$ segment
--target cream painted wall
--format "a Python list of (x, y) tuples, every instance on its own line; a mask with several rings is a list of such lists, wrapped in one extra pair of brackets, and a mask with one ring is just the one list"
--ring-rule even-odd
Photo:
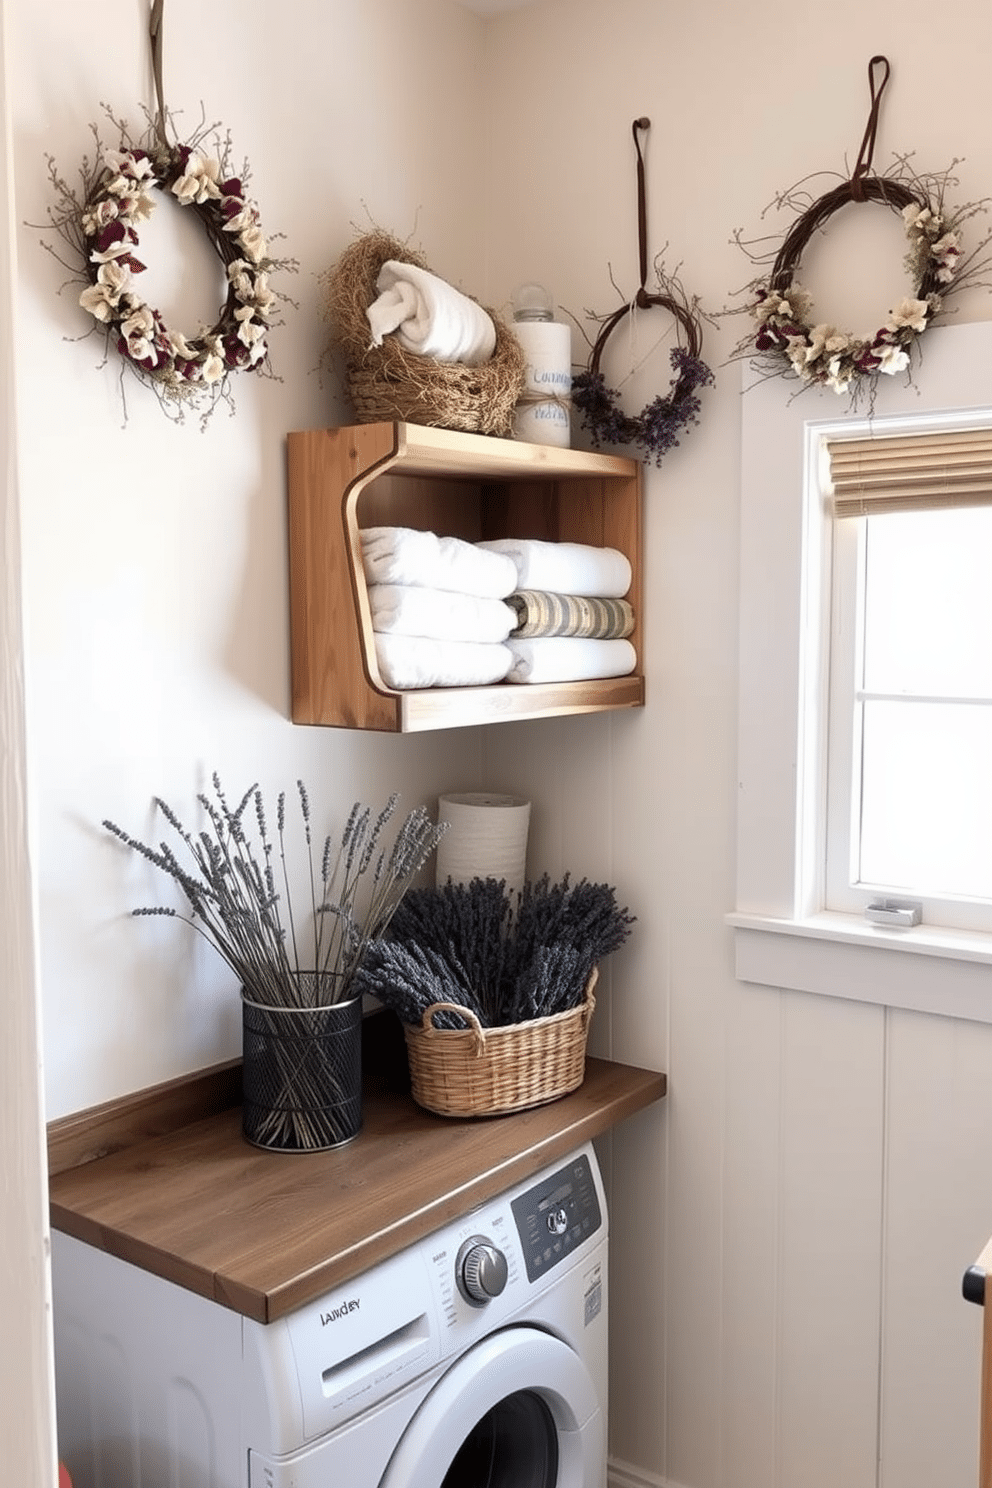
[[(29, 728), (40, 828), (41, 959), (48, 1109), (52, 1117), (238, 1053), (241, 1015), (230, 977), (209, 950), (171, 922), (129, 920), (131, 904), (161, 902), (166, 886), (110, 840), (99, 824), (107, 815), (140, 836), (159, 831), (149, 804), (158, 792), (190, 821), (196, 794), (216, 767), (233, 795), (258, 777), (271, 795), (305, 779), (316, 815), (339, 829), (355, 796), (378, 803), (395, 787), (406, 806), (479, 783), (479, 745), (473, 732), (403, 740), (293, 727), (288, 721), (288, 612), (283, 460), (285, 431), (348, 420), (337, 376), (319, 371), (324, 341), (318, 277), (372, 221), (420, 244), (437, 270), (481, 293), (485, 192), (476, 160), (476, 101), (483, 58), (484, 22), (445, 0), (325, 3), (291, 0), (263, 31), (226, 7), (170, 0), (165, 9), (165, 93), (182, 133), (205, 114), (230, 130), (235, 164), (247, 158), (266, 233), (280, 233), (300, 272), (273, 281), (297, 301), (271, 339), (276, 381), (235, 379), (236, 417), (221, 408), (206, 430), (169, 423), (147, 389), (119, 381), (117, 361), (100, 369), (102, 349), (70, 292), (58, 295), (66, 272), (40, 246), (49, 201), (45, 156), (73, 178), (95, 122), (108, 135), (100, 104), (141, 123), (140, 105), (152, 103), (145, 0), (101, 0), (59, 15), (56, 42), (47, 6), (12, 4), (22, 329), (19, 340)], [(195, 233), (175, 244), (176, 214), (159, 213), (149, 275), (186, 258), (191, 277), (155, 283), (166, 318), (188, 331), (218, 304), (212, 259)], [(444, 96), (444, 111), (424, 106)]]
[[(666, 1106), (627, 1122), (604, 1148), (612, 1194), (612, 1451), (622, 1488), (923, 1488), (976, 1481), (978, 1315), (959, 1299), (960, 1275), (992, 1231), (992, 1194), (975, 1157), (992, 1117), (992, 1031), (972, 1026), (737, 985), (724, 915), (733, 904), (737, 593), (738, 373), (724, 364), (740, 323), (708, 331), (706, 357), (719, 373), (701, 424), (647, 481), (647, 708), (641, 713), (391, 741), (288, 725), (282, 443), (284, 430), (345, 416), (334, 382), (320, 386), (317, 274), (369, 219), (418, 239), (437, 269), (498, 303), (520, 278), (541, 277), (576, 316), (614, 304), (609, 276), (636, 287), (632, 118), (648, 114), (649, 235), (713, 312), (749, 277), (731, 231), (754, 227), (777, 189), (856, 154), (866, 113), (866, 59), (880, 49), (894, 62), (877, 151), (916, 150), (927, 169), (961, 156), (961, 199), (981, 197), (992, 179), (984, 88), (992, 15), (980, 0), (956, 0), (939, 25), (921, 0), (809, 5), (553, 0), (485, 22), (446, 0), (290, 0), (264, 33), (224, 8), (168, 0), (165, 85), (173, 108), (222, 119), (251, 167), (267, 230), (282, 229), (302, 271), (287, 287), (300, 301), (272, 346), (281, 382), (236, 387), (237, 418), (175, 430), (141, 389), (130, 389), (124, 428), (114, 369), (96, 370), (96, 344), (72, 342), (81, 324), (35, 229), (20, 227), (19, 375), (29, 740), (40, 849), (38, 881), (48, 1114), (54, 1116), (237, 1052), (233, 991), (206, 957), (125, 917), (125, 906), (156, 890), (104, 840), (97, 824), (107, 813), (141, 832), (154, 790), (186, 807), (205, 771), (282, 786), (302, 774), (327, 810), (397, 784), (409, 802), (478, 781), (528, 793), (535, 804), (532, 868), (609, 876), (641, 921), (604, 982), (593, 1038), (597, 1051), (669, 1070)], [(142, 0), (59, 9), (9, 0), (19, 223), (44, 220), (46, 150), (71, 171), (104, 98), (119, 112), (151, 100)], [(626, 397), (639, 408), (667, 381), (662, 350), (631, 380)], [(990, 315), (984, 295), (966, 313)]]
[[(42, 1025), (46, 1116), (51, 1118), (237, 1054), (240, 1044), (237, 994), (223, 970), (176, 926), (128, 919), (130, 904), (157, 901), (162, 891), (99, 828), (107, 814), (144, 836), (155, 792), (188, 816), (197, 790), (216, 767), (232, 791), (258, 777), (272, 793), (305, 778), (315, 812), (340, 825), (355, 796), (377, 802), (398, 788), (406, 805), (483, 784), (478, 740), (471, 731), (429, 739), (374, 739), (289, 725), (287, 580), (283, 463), (285, 431), (346, 420), (337, 379), (318, 370), (325, 337), (317, 277), (372, 221), (420, 244), (440, 273), (481, 293), (486, 190), (476, 165), (484, 22), (446, 0), (289, 0), (276, 14), (168, 0), (165, 16), (165, 93), (183, 131), (214, 118), (230, 129), (235, 163), (247, 158), (267, 233), (281, 232), (301, 271), (278, 285), (298, 300), (272, 341), (276, 381), (238, 383), (235, 419), (222, 410), (207, 431), (170, 425), (146, 390), (127, 384), (126, 421), (115, 363), (106, 366), (71, 293), (58, 294), (66, 272), (40, 247), (49, 203), (46, 154), (72, 179), (106, 105), (135, 122), (154, 100), (147, 42), (148, 0), (104, 0), (70, 8), (6, 0), (16, 210), (7, 214), (20, 259), (17, 337), (4, 336), (4, 356), (18, 372), (23, 573), (17, 574), (18, 504), (4, 505), (4, 601), (13, 619), (22, 579), (25, 640), (3, 631), (4, 687), (10, 691), (10, 752), (4, 722), (4, 860), (17, 875), (3, 901), (5, 996), (17, 999), (2, 1062), (18, 1079), (3, 1082), (4, 1178), (0, 1217), (7, 1341), (2, 1411), (7, 1476), (40, 1486), (54, 1469), (48, 1291), (38, 1030)], [(218, 304), (211, 259), (188, 225), (169, 214), (153, 235), (155, 291), (167, 319), (188, 331)], [(40, 1009), (34, 1003), (30, 912), (38, 904)], [(37, 827), (34, 863), (18, 833), (29, 805)], [(27, 731), (28, 775), (13, 727)]]

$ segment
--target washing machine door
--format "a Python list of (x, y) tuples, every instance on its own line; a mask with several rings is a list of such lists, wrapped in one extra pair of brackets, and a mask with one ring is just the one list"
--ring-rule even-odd
[(506, 1329), (478, 1343), (455, 1361), (422, 1403), (398, 1444), (378, 1488), (603, 1488), (605, 1481), (605, 1434), (601, 1410), (592, 1379), (580, 1357), (560, 1340), (531, 1326)]

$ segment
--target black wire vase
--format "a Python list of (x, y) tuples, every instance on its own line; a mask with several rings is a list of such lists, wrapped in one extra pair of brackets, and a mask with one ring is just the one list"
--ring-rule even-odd
[(243, 1134), (249, 1143), (263, 1148), (287, 1152), (315, 1152), (338, 1146), (355, 1138), (362, 1126), (361, 1054), (362, 997), (323, 1006), (291, 1008), (255, 1003), (243, 990)]

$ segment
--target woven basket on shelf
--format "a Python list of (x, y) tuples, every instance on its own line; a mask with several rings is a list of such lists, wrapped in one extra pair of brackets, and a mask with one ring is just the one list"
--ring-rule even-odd
[(516, 337), (491, 309), (487, 309), (496, 330), (496, 346), (491, 360), (478, 366), (444, 362), (406, 350), (392, 334), (384, 337), (381, 347), (372, 346), (367, 310), (377, 297), (376, 280), (385, 261), (394, 260), (428, 269), (423, 257), (382, 231), (364, 235), (347, 248), (323, 280), (332, 335), (344, 359), (347, 388), (359, 423), (400, 420), (422, 425), (507, 437), (511, 435), (513, 411), (524, 384), (525, 357)]
[[(421, 1026), (404, 1025), (414, 1101), (426, 1109), (444, 1116), (484, 1116), (508, 1113), (553, 1101), (579, 1087), (584, 1079), (587, 1033), (595, 1005), (594, 989), (598, 973), (594, 967), (587, 984), (583, 1003), (566, 1012), (506, 1026), (483, 1028), (470, 1010), (454, 1003), (438, 1002), (425, 1011)], [(472, 1026), (459, 1030), (434, 1028), (433, 1015), (442, 1009), (458, 1012)]]

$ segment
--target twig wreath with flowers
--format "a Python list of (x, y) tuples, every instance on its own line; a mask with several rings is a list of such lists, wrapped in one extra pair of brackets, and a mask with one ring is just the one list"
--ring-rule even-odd
[[(748, 356), (763, 375), (794, 377), (804, 386), (823, 385), (858, 402), (866, 390), (872, 399), (881, 376), (904, 372), (911, 378), (911, 360), (919, 338), (939, 314), (947, 297), (967, 284), (974, 286), (992, 262), (987, 253), (992, 234), (987, 234), (967, 258), (963, 252), (962, 224), (987, 208), (986, 199), (953, 211), (944, 201), (947, 187), (958, 183), (950, 174), (916, 173), (904, 155), (882, 174), (870, 174), (881, 97), (890, 74), (886, 57), (874, 56), (868, 66), (872, 105), (858, 161), (850, 178), (812, 201), (796, 187), (776, 199), (776, 206), (798, 210), (798, 216), (779, 247), (770, 270), (746, 286), (755, 328), (736, 348), (735, 357)], [(912, 289), (891, 307), (884, 325), (870, 335), (848, 332), (812, 318), (812, 297), (795, 279), (803, 253), (815, 233), (845, 204), (865, 202), (877, 202), (901, 213), (908, 245), (903, 264)], [(734, 239), (755, 263), (761, 261), (738, 232)], [(876, 84), (875, 69), (885, 69)]]
[[(166, 127), (169, 117), (163, 104), (161, 54), (163, 0), (154, 0), (150, 28), (159, 111), (139, 140), (133, 139), (126, 124), (104, 109), (120, 136), (120, 148), (104, 150), (95, 126), (96, 154), (81, 165), (82, 196), (66, 182), (49, 156), (49, 177), (57, 199), (48, 220), (73, 251), (76, 263), (64, 265), (85, 282), (78, 302), (105, 331), (108, 351), (112, 348), (121, 356), (123, 367), (155, 391), (164, 409), (180, 422), (188, 405), (198, 408), (203, 425), (221, 400), (231, 402), (229, 378), (236, 371), (270, 372), (267, 341), (277, 305), (288, 298), (270, 288), (270, 275), (277, 270), (296, 270), (295, 261), (273, 258), (261, 225), (257, 207), (247, 192), (248, 166), (236, 174), (229, 165), (230, 140), (217, 138), (217, 125), (205, 126), (184, 143), (170, 142)], [(143, 299), (137, 279), (146, 266), (137, 255), (140, 227), (156, 208), (156, 191), (193, 212), (224, 268), (226, 294), (214, 323), (189, 336), (167, 326), (161, 314)], [(208, 137), (216, 153), (206, 153)]]
[[(572, 379), (572, 400), (594, 444), (639, 443), (658, 466), (669, 449), (678, 446), (682, 432), (698, 421), (701, 405), (697, 390), (715, 381), (711, 371), (701, 358), (701, 330), (698, 300), (689, 299), (676, 274), (668, 274), (656, 263), (659, 293), (647, 292), (647, 249), (644, 163), (638, 132), (651, 126), (649, 118), (634, 119), (632, 129), (637, 159), (638, 219), (641, 286), (632, 300), (607, 316), (599, 317), (600, 327), (585, 370)], [(637, 415), (626, 415), (619, 406), (619, 392), (608, 386), (600, 364), (609, 336), (635, 309), (665, 308), (675, 319), (681, 342), (670, 351), (670, 361), (675, 375), (668, 392), (655, 398)]]

